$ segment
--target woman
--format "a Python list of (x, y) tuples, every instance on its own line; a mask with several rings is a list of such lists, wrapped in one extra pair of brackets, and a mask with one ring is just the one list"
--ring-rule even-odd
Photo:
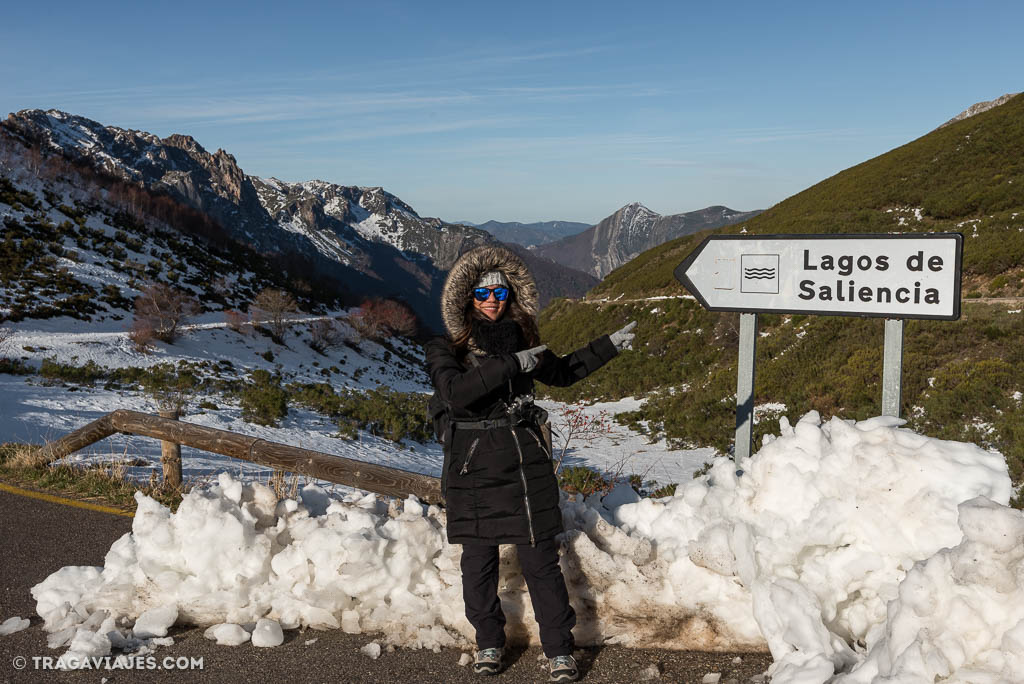
[(431, 380), (446, 408), (452, 427), (444, 437), (445, 454), (441, 489), (446, 498), (448, 541), (463, 546), (461, 565), (467, 618), (476, 630), (477, 652), (473, 668), (478, 674), (497, 674), (502, 668), (505, 618), (497, 594), (500, 544), (515, 544), (539, 626), (544, 653), (549, 659), (550, 681), (567, 682), (578, 679), (578, 669), (572, 656), (575, 619), (559, 564), (555, 536), (563, 531), (557, 482), (540, 428), (547, 415), (531, 401), (534, 381), (566, 387), (601, 367), (632, 342), (634, 322), (614, 334), (602, 336), (569, 356), (559, 357), (541, 345), (536, 320), (538, 296), (534, 281), (522, 259), (505, 248), (479, 247), (462, 255), (451, 269), (442, 292), (442, 317), (448, 334), (427, 343), (426, 358)]

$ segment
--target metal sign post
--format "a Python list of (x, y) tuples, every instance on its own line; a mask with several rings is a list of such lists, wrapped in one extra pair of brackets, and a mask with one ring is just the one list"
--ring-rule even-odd
[(753, 416), (755, 361), (758, 318), (757, 313), (740, 313), (738, 374), (737, 378), (737, 394), (736, 437), (734, 453), (734, 460), (738, 461), (751, 455)]
[(886, 319), (884, 326), (884, 342), (882, 388), (882, 415), (900, 417), (903, 343), (903, 332), (904, 322), (900, 319)]
[(904, 234), (768, 235), (715, 235), (704, 240), (675, 270), (675, 276), (707, 310), (741, 312), (739, 361), (737, 385), (737, 428), (735, 452), (737, 459), (750, 454), (753, 413), (754, 358), (758, 313), (790, 313), (820, 315), (842, 315), (885, 318), (882, 415), (900, 415), (903, 335), (903, 322), (906, 318), (952, 320), (960, 318), (960, 289), (963, 237), (960, 233)]

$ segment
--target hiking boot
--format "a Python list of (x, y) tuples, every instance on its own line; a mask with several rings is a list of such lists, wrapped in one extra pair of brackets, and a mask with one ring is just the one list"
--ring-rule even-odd
[(473, 672), (480, 675), (497, 675), (501, 670), (502, 664), (503, 648), (488, 648), (477, 651), (473, 665)]
[(572, 655), (562, 655), (549, 659), (550, 682), (573, 682), (577, 681), (579, 674), (577, 664)]

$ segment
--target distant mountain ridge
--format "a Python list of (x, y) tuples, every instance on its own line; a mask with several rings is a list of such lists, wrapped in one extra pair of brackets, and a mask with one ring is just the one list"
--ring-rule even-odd
[(503, 242), (511, 242), (527, 247), (543, 245), (568, 236), (576, 234), (590, 227), (593, 224), (567, 221), (549, 221), (529, 223), (513, 222), (501, 222), (493, 220), (480, 224), (469, 224), (488, 232)]
[[(310, 260), (314, 272), (302, 275), (315, 281), (317, 275), (329, 275), (345, 283), (353, 293), (401, 298), (408, 302), (432, 328), (441, 329), (437, 303), (445, 272), (462, 252), (479, 245), (498, 244), (498, 240), (482, 229), (419, 216), (408, 204), (379, 187), (342, 186), (317, 180), (291, 184), (272, 178), (265, 179), (245, 174), (233, 156), (222, 149), (210, 154), (191, 136), (175, 134), (164, 138), (145, 132), (122, 129), (56, 110), (24, 110), (10, 115), (0, 126), (17, 139), (158, 192), (163, 192), (209, 216), (238, 240), (265, 254), (298, 253)], [(548, 277), (537, 276), (543, 302), (554, 296), (580, 296), (597, 281), (566, 271), (556, 264), (544, 265), (534, 255), (527, 255), (529, 264)]]
[(609, 273), (647, 250), (673, 239), (705, 230), (734, 224), (756, 216), (760, 211), (740, 212), (718, 205), (695, 211), (665, 216), (656, 213), (639, 203), (632, 203), (623, 207), (597, 224), (577, 234), (533, 248), (535, 253), (572, 268), (585, 271), (602, 280)]

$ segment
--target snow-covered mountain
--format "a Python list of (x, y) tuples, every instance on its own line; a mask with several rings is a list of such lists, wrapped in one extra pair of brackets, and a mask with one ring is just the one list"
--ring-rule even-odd
[[(261, 178), (244, 173), (233, 156), (220, 148), (211, 154), (190, 136), (177, 134), (162, 138), (150, 133), (106, 126), (89, 119), (55, 110), (26, 110), (10, 115), (2, 125), (3, 131), (27, 144), (166, 195), (207, 215), (235, 239), (262, 253), (301, 256), (312, 270), (304, 275), (314, 283), (319, 276), (343, 282), (352, 293), (401, 298), (409, 302), (428, 324), (438, 328), (437, 296), (445, 273), (461, 252), (483, 244), (497, 244), (497, 240), (484, 230), (419, 216), (414, 209), (394, 195), (378, 187), (343, 186), (316, 180), (291, 184), (272, 178)], [(579, 278), (537, 279), (543, 298), (581, 295), (585, 289), (570, 289)], [(570, 290), (559, 289), (568, 282)]]
[(597, 224), (577, 234), (534, 248), (534, 252), (558, 263), (588, 272), (601, 280), (610, 272), (643, 252), (667, 241), (704, 230), (737, 223), (757, 215), (761, 211), (741, 212), (722, 206), (713, 206), (697, 211), (665, 216), (656, 213), (639, 203), (632, 203), (623, 207)]

